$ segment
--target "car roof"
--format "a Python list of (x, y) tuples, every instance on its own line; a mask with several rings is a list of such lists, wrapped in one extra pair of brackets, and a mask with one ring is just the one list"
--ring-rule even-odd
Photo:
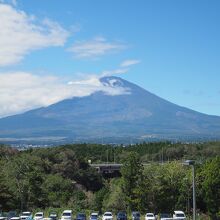
[(140, 212), (138, 211), (133, 211), (132, 214), (140, 214)]
[(72, 214), (72, 210), (64, 210), (63, 213), (70, 213), (71, 212)]
[(182, 211), (174, 211), (174, 213), (179, 214), (184, 214), (184, 212)]

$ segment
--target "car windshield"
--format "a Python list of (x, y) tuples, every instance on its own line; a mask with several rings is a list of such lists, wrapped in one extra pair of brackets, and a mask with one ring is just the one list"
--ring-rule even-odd
[(185, 217), (184, 214), (176, 214), (176, 217)]
[(118, 216), (126, 216), (126, 214), (124, 213), (118, 213)]
[(63, 216), (71, 216), (71, 213), (63, 213)]
[(80, 213), (76, 216), (79, 217), (85, 217), (85, 214), (81, 213)]
[(38, 213), (34, 215), (37, 217), (40, 217), (44, 215), (42, 213)]
[(30, 212), (23, 212), (22, 215), (25, 216), (30, 216)]
[(51, 212), (50, 215), (57, 215), (57, 213), (55, 212)]
[(99, 216), (97, 214), (93, 214), (92, 213), (91, 218), (97, 218)]
[(110, 213), (105, 213), (104, 216), (112, 216), (112, 214)]
[(147, 217), (154, 217), (154, 215), (152, 214), (147, 214)]
[(170, 217), (169, 214), (161, 214), (161, 218), (169, 218)]
[(133, 216), (136, 217), (140, 217), (140, 213), (133, 213)]

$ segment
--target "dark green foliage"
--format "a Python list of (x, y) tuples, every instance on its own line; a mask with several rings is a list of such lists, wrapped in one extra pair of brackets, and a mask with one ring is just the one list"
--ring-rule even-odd
[(67, 179), (65, 179), (61, 176), (58, 174), (51, 174), (47, 175), (43, 184), (43, 187), (48, 194), (47, 197), (47, 207), (53, 207), (58, 208), (63, 206), (70, 200), (72, 193), (73, 195), (74, 188), (72, 183), (71, 180)]
[(190, 143), (187, 144), (183, 143), (159, 142), (145, 143), (140, 144), (130, 145), (125, 147), (120, 145), (114, 147), (109, 145), (89, 144), (83, 144), (65, 145), (64, 148), (72, 149), (75, 153), (77, 158), (81, 158), (85, 161), (91, 160), (92, 163), (107, 162), (115, 162), (122, 163), (129, 154), (129, 152), (136, 152), (139, 156), (142, 162), (146, 163), (151, 162), (160, 162), (176, 160), (180, 160), (185, 158), (189, 159), (194, 159), (202, 161), (210, 157), (220, 156), (220, 142)]
[(130, 211), (139, 209), (138, 208), (138, 203), (140, 196), (143, 192), (138, 192), (142, 189), (141, 184), (143, 180), (143, 166), (141, 163), (137, 153), (131, 152), (127, 158), (124, 162), (122, 168), (121, 167), (122, 181), (122, 192), (124, 193), (127, 207)]
[(217, 219), (217, 214), (220, 214), (220, 157), (217, 157), (211, 160), (210, 160), (205, 163), (204, 167), (199, 174), (202, 179), (202, 189), (204, 197), (205, 202), (207, 205), (207, 209), (210, 214), (212, 217), (212, 219)]
[(102, 211), (104, 199), (109, 197), (109, 192), (110, 194), (109, 190), (111, 190), (106, 186), (104, 187), (97, 192), (95, 194), (94, 200), (92, 204), (92, 207), (90, 207), (94, 210), (98, 210), (100, 212)]
[[(175, 209), (180, 209), (190, 214), (192, 203), (192, 175), (190, 167), (183, 166), (182, 161), (186, 159), (192, 159), (196, 160), (196, 185), (197, 207), (200, 212), (209, 213), (212, 219), (216, 219), (220, 210), (220, 142), (190, 144), (163, 142), (158, 143), (145, 143), (125, 147), (121, 146), (98, 145), (94, 144), (78, 144), (49, 148), (40, 148), (21, 151), (4, 146), (0, 146), (0, 207), (5, 211), (14, 209), (21, 210), (30, 210), (54, 208), (58, 210), (61, 208), (69, 208), (79, 211), (88, 209), (104, 212), (102, 211), (111, 210), (115, 212), (127, 209), (128, 211), (137, 210), (142, 212), (151, 211), (156, 213), (161, 212), (171, 212)], [(106, 162), (112, 162), (123, 163), (121, 170), (122, 177), (111, 179), (105, 179), (94, 169), (89, 166), (88, 159), (93, 163)]]
[(4, 210), (15, 209), (28, 210), (39, 208), (54, 207), (58, 208), (76, 204), (78, 208), (85, 207), (86, 203), (81, 201), (87, 199), (84, 190), (96, 191), (102, 188), (103, 184), (102, 181), (102, 177), (81, 158), (78, 158), (73, 150), (63, 147), (31, 149), (24, 151), (15, 151), (11, 148), (4, 148), (0, 149), (4, 152), (0, 161), (0, 206)]

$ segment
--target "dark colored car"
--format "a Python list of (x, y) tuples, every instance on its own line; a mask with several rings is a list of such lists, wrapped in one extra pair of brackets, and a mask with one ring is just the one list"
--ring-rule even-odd
[(117, 220), (127, 220), (127, 216), (126, 212), (122, 211), (121, 211), (117, 213)]
[(58, 216), (56, 212), (55, 211), (51, 211), (49, 214), (49, 218), (51, 218), (51, 220), (58, 220)]
[(76, 217), (76, 220), (86, 220), (86, 214), (84, 213), (78, 213)]
[(136, 211), (135, 211), (133, 212), (132, 213), (132, 220), (140, 220), (141, 217), (140, 212)]
[(171, 215), (167, 213), (161, 213), (160, 216), (160, 220), (164, 220), (172, 218), (171, 217)]
[(18, 216), (16, 211), (9, 211), (7, 215), (7, 218), (10, 219), (14, 217)]

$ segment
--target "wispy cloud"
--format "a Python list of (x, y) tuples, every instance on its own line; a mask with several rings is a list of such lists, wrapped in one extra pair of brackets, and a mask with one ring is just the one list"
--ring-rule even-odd
[(110, 70), (106, 70), (102, 72), (102, 76), (109, 76), (121, 74), (124, 74), (130, 71), (131, 66), (135, 65), (141, 62), (140, 60), (133, 60), (129, 59), (131, 60), (126, 60), (121, 63), (117, 69)]
[(122, 67), (128, 67), (134, 65), (135, 65), (141, 62), (142, 61), (134, 59), (131, 59), (123, 61), (120, 65)]
[(14, 5), (12, 6), (17, 6), (17, 0), (0, 0), (0, 3), (4, 3)]
[(124, 68), (119, 69), (121, 68), (117, 69), (111, 70), (106, 70), (102, 72), (102, 76), (110, 76), (114, 75), (127, 73), (129, 70), (130, 69), (124, 69), (126, 68), (122, 69)]
[(117, 42), (112, 42), (102, 37), (97, 37), (93, 39), (86, 41), (77, 41), (77, 42), (73, 44), (74, 45), (67, 50), (71, 52), (72, 52), (75, 58), (83, 59), (84, 58), (90, 58), (95, 59), (110, 53), (115, 53), (127, 48), (128, 47), (124, 44)]
[[(68, 31), (63, 28), (57, 23), (51, 20), (47, 19), (41, 20), (43, 21), (38, 21), (34, 16), (26, 14), (25, 12), (17, 9), (11, 5), (0, 3), (0, 62), (0, 66), (4, 66), (17, 63), (23, 59), (26, 54), (33, 50), (39, 49), (52, 46), (63, 46), (67, 39), (69, 35)], [(12, 1), (12, 3), (16, 4), (16, 1)]]
[(127, 89), (123, 87), (119, 86), (106, 85), (99, 81), (100, 76), (95, 75), (91, 75), (81, 80), (65, 81), (61, 78), (56, 77), (47, 75), (41, 76), (35, 75), (31, 73), (23, 72), (13, 72), (11, 73), (0, 73), (0, 117), (2, 117), (19, 113), (32, 109), (44, 106), (47, 106), (67, 98), (87, 96), (97, 91), (102, 91), (109, 95), (114, 95), (127, 94), (129, 93)]

